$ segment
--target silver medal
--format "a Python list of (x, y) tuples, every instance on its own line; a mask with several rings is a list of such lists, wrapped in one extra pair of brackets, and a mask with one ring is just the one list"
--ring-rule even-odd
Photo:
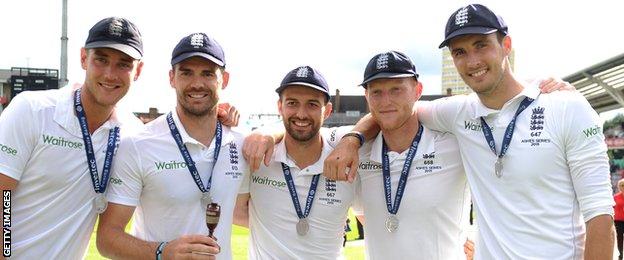
[(498, 158), (495, 163), (495, 175), (499, 178), (503, 177), (502, 176), (503, 165), (502, 160), (501, 158)]
[(389, 214), (385, 222), (385, 225), (388, 232), (391, 233), (397, 230), (399, 225), (399, 221), (395, 214)]
[(298, 234), (298, 235), (302, 236), (306, 235), (309, 230), (309, 224), (306, 218), (302, 218), (304, 219), (300, 219), (296, 225), (296, 230)]
[(103, 193), (97, 193), (97, 194), (94, 200), (94, 206), (97, 213), (100, 214), (104, 212), (106, 210), (107, 206), (107, 200)]
[(209, 204), (212, 203), (212, 198), (209, 192), (204, 192), (202, 193), (201, 202), (203, 207), (205, 207)]

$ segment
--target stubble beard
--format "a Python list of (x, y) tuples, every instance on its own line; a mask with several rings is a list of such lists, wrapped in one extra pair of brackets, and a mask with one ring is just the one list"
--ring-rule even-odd
[(186, 95), (182, 96), (183, 102), (179, 102), (180, 106), (182, 107), (183, 113), (189, 116), (196, 117), (203, 117), (211, 114), (216, 113), (216, 109), (218, 101), (218, 96), (217, 98), (213, 91), (209, 93), (210, 99), (209, 103), (205, 106), (193, 106), (189, 104), (190, 103), (185, 101)]
[(314, 138), (319, 131), (320, 127), (316, 127), (318, 126), (312, 122), (311, 121), (312, 130), (307, 132), (301, 133), (292, 129), (291, 124), (295, 124), (289, 120), (287, 121), (286, 121), (284, 125), (287, 132), (293, 139), (299, 142), (307, 142)]

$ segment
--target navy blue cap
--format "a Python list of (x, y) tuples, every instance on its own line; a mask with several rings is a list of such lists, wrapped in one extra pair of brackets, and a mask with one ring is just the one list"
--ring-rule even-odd
[(319, 91), (323, 92), (328, 100), (330, 99), (329, 88), (327, 83), (324, 77), (316, 70), (309, 66), (302, 66), (292, 70), (285, 76), (280, 85), (276, 90), (278, 94), (282, 92), (286, 87), (295, 85), (299, 85), (309, 87)]
[(84, 47), (87, 49), (96, 48), (110, 48), (118, 50), (128, 55), (134, 59), (141, 59), (143, 55), (143, 48), (142, 37), (137, 27), (131, 22), (124, 18), (114, 17), (110, 17), (102, 20), (95, 24), (90, 30)]
[(186, 59), (197, 56), (207, 59), (224, 68), (226, 64), (223, 49), (217, 41), (203, 33), (193, 33), (181, 39), (172, 52), (171, 66), (172, 66)]
[(470, 34), (490, 34), (498, 31), (504, 35), (508, 35), (508, 27), (502, 18), (483, 5), (477, 4), (473, 4), (460, 8), (450, 16), (447, 22), (445, 32), (445, 39), (439, 46), (440, 49), (448, 45), (449, 41), (453, 38), (458, 36)]
[(403, 53), (396, 51), (390, 51), (375, 55), (367, 64), (364, 74), (364, 80), (360, 85), (364, 87), (370, 82), (377, 79), (386, 78), (398, 78), (413, 77), (417, 79), (419, 75), (416, 72), (415, 66), (408, 56)]

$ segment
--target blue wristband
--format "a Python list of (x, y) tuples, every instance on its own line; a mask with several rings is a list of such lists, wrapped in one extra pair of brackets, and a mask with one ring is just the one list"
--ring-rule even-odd
[(158, 246), (156, 252), (155, 251), (156, 256), (156, 260), (160, 260), (162, 259), (162, 255), (164, 247), (165, 247), (168, 242), (161, 242)]
[(363, 134), (357, 131), (352, 131), (346, 134), (341, 138), (344, 138), (350, 136), (355, 137), (359, 140), (360, 146), (360, 147), (364, 144), (365, 140)]

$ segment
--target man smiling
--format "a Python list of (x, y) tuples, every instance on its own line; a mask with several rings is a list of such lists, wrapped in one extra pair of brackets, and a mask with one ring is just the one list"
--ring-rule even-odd
[[(176, 91), (177, 105), (174, 111), (160, 117), (146, 125), (145, 131), (123, 139), (120, 145), (118, 161), (115, 165), (113, 176), (119, 181), (112, 183), (108, 196), (110, 200), (108, 209), (100, 218), (97, 239), (98, 248), (103, 255), (112, 258), (148, 259), (200, 258), (205, 259), (231, 259), (230, 238), (233, 211), (238, 190), (247, 168), (245, 161), (239, 156), (244, 136), (236, 130), (222, 125), (217, 119), (217, 105), (221, 91), (228, 86), (229, 74), (225, 69), (225, 57), (221, 46), (212, 38), (202, 33), (194, 33), (181, 39), (172, 52), (171, 69), (169, 73), (170, 85)], [(217, 226), (215, 236), (220, 243), (208, 236), (205, 216), (207, 204), (217, 202), (221, 208), (220, 220)], [(134, 213), (133, 235), (125, 233), (125, 227)]]
[[(445, 38), (440, 47), (448, 46), (460, 76), (475, 93), (467, 98), (451, 98), (421, 109), (419, 113), (424, 123), (435, 129), (455, 133), (460, 143), (460, 148), (475, 201), (479, 231), (476, 254), (476, 259), (513, 259), (528, 258), (551, 259), (612, 259), (613, 247), (613, 203), (605, 141), (601, 131), (587, 132), (600, 123), (599, 117), (580, 93), (567, 91), (540, 94), (535, 87), (527, 86), (516, 79), (510, 67), (508, 56), (513, 46), (507, 27), (502, 18), (483, 5), (475, 4), (460, 8), (449, 17), (445, 32)], [(473, 122), (480, 126), (480, 131), (464, 130), (464, 122)]]
[[(448, 20), (445, 32), (445, 38), (440, 47), (449, 47), (456, 67), (461, 77), (475, 93), (467, 96), (460, 95), (418, 106), (418, 116), (422, 123), (435, 130), (452, 133), (457, 137), (464, 166), (475, 204), (479, 234), (476, 246), (475, 259), (612, 259), (614, 238), (613, 221), (613, 203), (606, 149), (598, 115), (580, 93), (569, 91), (559, 91), (548, 94), (540, 93), (537, 87), (518, 81), (511, 70), (509, 60), (512, 44), (507, 27), (502, 18), (483, 5), (473, 4), (458, 9)], [(352, 164), (352, 158), (343, 162), (357, 142), (351, 139), (341, 147), (337, 147), (329, 158), (337, 158), (330, 167), (334, 176), (343, 178), (344, 166)], [(360, 130), (368, 128), (363, 121), (361, 125)]]
[(249, 255), (250, 259), (336, 259), (340, 257), (347, 212), (354, 198), (354, 185), (330, 180), (322, 176), (323, 162), (331, 150), (327, 138), (321, 136), (319, 129), (332, 110), (332, 105), (329, 101), (329, 87), (322, 75), (316, 70), (308, 66), (303, 66), (290, 71), (285, 77), (276, 91), (280, 95), (277, 104), (286, 132), (282, 141), (277, 144), (275, 154), (268, 166), (262, 166), (244, 182), (237, 200), (236, 223), (250, 228), (250, 238)]
[(81, 66), (85, 71), (85, 81), (79, 89), (65, 88), (58, 90), (24, 92), (16, 96), (9, 107), (0, 115), (0, 146), (10, 147), (14, 153), (0, 152), (0, 189), (12, 191), (12, 256), (21, 259), (81, 259), (87, 247), (97, 216), (107, 204), (103, 196), (119, 135), (124, 136), (143, 126), (131, 113), (124, 113), (115, 109), (115, 105), (127, 92), (134, 81), (138, 79), (142, 69), (142, 37), (135, 25), (124, 18), (110, 17), (100, 21), (93, 26), (80, 53)]

